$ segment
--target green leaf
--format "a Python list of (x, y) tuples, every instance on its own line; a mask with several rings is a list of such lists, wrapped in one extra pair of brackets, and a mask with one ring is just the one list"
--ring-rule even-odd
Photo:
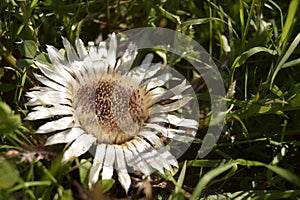
[(45, 64), (49, 66), (52, 66), (51, 62), (48, 55), (45, 53), (41, 53), (37, 55), (35, 59), (37, 61), (41, 63)]
[(19, 174), (15, 167), (13, 166), (2, 157), (0, 157), (0, 189), (7, 189), (14, 185), (15, 184), (19, 181)]
[(88, 178), (89, 170), (92, 164), (88, 161), (84, 159), (83, 158), (80, 162), (81, 166), (80, 164), (79, 172), (81, 183), (84, 185), (82, 186), (88, 187)]
[(70, 190), (66, 190), (65, 192), (64, 190), (63, 197), (62, 195), (61, 200), (73, 200), (73, 198), (72, 191)]
[(0, 102), (0, 134), (3, 135), (7, 134), (12, 133), (19, 128), (21, 124), (21, 120), (19, 115), (14, 115), (11, 110), (9, 106), (5, 103), (4, 102)]
[[(228, 101), (229, 103), (241, 108), (242, 109), (237, 109), (231, 113), (228, 113), (227, 116), (228, 119), (232, 118), (236, 118), (232, 115), (236, 115), (240, 117), (238, 118), (245, 118), (249, 117), (254, 116), (265, 114), (272, 114), (283, 115), (282, 111), (279, 109), (282, 109), (283, 108), (281, 104), (276, 103), (272, 104), (269, 104), (259, 105), (263, 103), (254, 102), (256, 101), (254, 100), (246, 101), (242, 101), (238, 100), (234, 99), (236, 100), (230, 100)], [(284, 103), (287, 104), (287, 102)], [(283, 103), (285, 102), (280, 102)]]
[(110, 179), (106, 180), (100, 180), (96, 183), (99, 184), (101, 189), (102, 193), (105, 193), (109, 191), (113, 185), (114, 185), (115, 181), (114, 179)]
[(296, 107), (300, 106), (300, 93), (298, 93), (294, 98), (290, 100), (290, 104), (292, 107)]
[(24, 40), (22, 44), (18, 46), (18, 50), (20, 51), (21, 55), (27, 58), (34, 58), (37, 52), (37, 46), (35, 42), (31, 40)]
[(63, 190), (61, 197), (59, 194), (55, 194), (57, 195), (52, 199), (57, 200), (72, 200), (74, 199), (72, 194), (72, 190), (70, 189), (66, 190)]
[(18, 67), (23, 68), (28, 67), (33, 64), (33, 60), (31, 59), (22, 59), (18, 60), (16, 64), (17, 64)]

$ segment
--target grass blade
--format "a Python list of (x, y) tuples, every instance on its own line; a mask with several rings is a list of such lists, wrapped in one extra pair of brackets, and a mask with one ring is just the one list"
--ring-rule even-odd
[(263, 47), (254, 47), (244, 52), (234, 60), (234, 61), (231, 68), (232, 68), (231, 72), (231, 82), (233, 82), (234, 76), (233, 78), (235, 69), (241, 66), (245, 63), (247, 59), (255, 54), (260, 53), (262, 52), (267, 53), (271, 55), (275, 55), (278, 53), (274, 50), (273, 50)]
[(289, 38), (290, 34), (292, 31), (292, 26), (294, 23), (295, 16), (297, 12), (299, 3), (299, 0), (292, 0), (290, 3), (287, 17), (282, 33), (281, 40), (280, 38), (279, 44), (283, 50), (284, 50), (287, 44), (287, 42)]
[(288, 49), (285, 54), (280, 61), (276, 67), (271, 79), (270, 88), (271, 88), (276, 77), (276, 76), (280, 70), (284, 67), (284, 65), (289, 57), (290, 57), (298, 45), (300, 41), (300, 33), (299, 33), (294, 40)]
[(261, 166), (265, 167), (274, 172), (286, 180), (292, 183), (298, 187), (299, 189), (300, 187), (300, 178), (295, 174), (283, 168), (272, 165), (262, 163), (258, 161), (252, 161), (240, 159), (239, 159), (235, 161), (237, 161), (239, 165), (250, 167), (253, 166)]
[(177, 185), (176, 185), (175, 189), (175, 193), (176, 193), (180, 192), (182, 187), (186, 172), (187, 162), (188, 161), (185, 161), (183, 166), (179, 177), (177, 183), (179, 184)]
[(191, 200), (196, 200), (201, 194), (203, 190), (209, 182), (219, 175), (235, 166), (237, 164), (234, 162), (230, 162), (226, 164), (218, 167), (210, 171), (203, 176), (198, 183), (190, 199)]
[(206, 196), (205, 198), (201, 198), (201, 200), (208, 200), (223, 199), (227, 199), (242, 200), (249, 199), (253, 200), (260, 199), (286, 199), (288, 198), (293, 199), (297, 199), (296, 195), (300, 195), (300, 190), (277, 191), (271, 190), (252, 190), (250, 191), (239, 191), (232, 193), (227, 193), (212, 195)]

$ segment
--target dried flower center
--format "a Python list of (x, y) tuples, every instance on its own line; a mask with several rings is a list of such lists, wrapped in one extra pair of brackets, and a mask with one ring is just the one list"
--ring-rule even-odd
[(106, 132), (109, 136), (109, 139), (114, 143), (119, 144), (129, 140), (135, 135), (139, 128), (144, 122), (148, 118), (148, 114), (143, 105), (144, 98), (142, 94), (144, 90), (141, 88), (135, 89), (118, 84), (117, 80), (112, 81), (110, 80), (100, 80), (98, 86), (96, 90), (95, 99), (95, 109), (97, 118), (100, 128)]

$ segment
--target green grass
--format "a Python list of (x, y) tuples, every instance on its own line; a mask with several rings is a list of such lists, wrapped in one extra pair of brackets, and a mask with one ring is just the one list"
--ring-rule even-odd
[[(197, 159), (197, 152), (201, 145), (201, 136), (197, 139), (188, 151), (179, 159), (180, 167), (177, 174), (171, 175), (152, 174), (152, 183), (154, 199), (229, 199), (300, 199), (300, 193), (300, 122), (300, 51), (299, 0), (283, 1), (232, 0), (218, 1), (214, 0), (210, 1), (183, 0), (151, 1), (146, 0), (120, 1), (81, 0), (65, 1), (57, 0), (33, 1), (1, 0), (0, 5), (0, 132), (0, 199), (82, 199), (95, 196), (99, 199), (109, 196), (125, 197), (116, 180), (100, 181), (98, 187), (92, 192), (87, 189), (87, 175), (92, 159), (88, 157), (78, 158), (72, 164), (60, 165), (63, 147), (44, 147), (46, 136), (33, 134), (40, 122), (29, 122), (24, 119), (28, 111), (25, 94), (31, 87), (38, 84), (32, 73), (38, 70), (32, 66), (34, 60), (46, 60), (45, 52), (46, 44), (62, 47), (61, 36), (68, 38), (72, 43), (78, 35), (86, 43), (95, 39), (99, 36), (106, 40), (108, 34), (145, 26), (169, 28), (190, 36), (204, 47), (214, 60), (222, 75), (225, 87), (228, 92), (226, 99), (228, 106), (224, 129), (220, 138), (212, 151), (203, 159)], [(204, 111), (199, 130), (199, 136), (207, 130), (210, 118), (208, 92), (201, 79), (191, 76), (190, 80), (192, 84), (198, 85), (197, 93), (200, 109)], [(188, 77), (188, 64), (182, 60), (172, 60), (172, 56), (161, 50), (159, 55), (165, 58)], [(225, 51), (223, 36), (227, 38), (231, 51)], [(134, 190), (130, 195), (136, 195)]]

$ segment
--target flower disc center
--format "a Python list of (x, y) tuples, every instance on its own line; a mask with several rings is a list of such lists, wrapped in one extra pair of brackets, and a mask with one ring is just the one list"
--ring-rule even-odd
[(134, 89), (130, 87), (122, 85), (116, 80), (100, 80), (96, 89), (95, 100), (95, 110), (98, 122), (101, 129), (107, 134), (109, 139), (111, 143), (118, 144), (123, 143), (133, 138), (134, 135), (138, 132), (139, 128), (144, 122), (148, 117), (147, 109), (143, 106), (144, 98), (143, 99), (144, 92), (143, 88)]

